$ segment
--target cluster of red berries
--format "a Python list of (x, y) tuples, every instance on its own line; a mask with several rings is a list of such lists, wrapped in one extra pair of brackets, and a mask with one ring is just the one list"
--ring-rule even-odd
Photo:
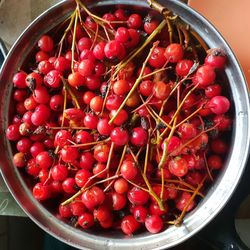
[[(129, 15), (122, 9), (118, 9), (111, 13), (106, 13), (98, 21), (88, 15), (84, 22), (77, 25), (73, 32), (68, 32), (64, 42), (57, 46), (51, 36), (43, 35), (38, 42), (38, 48), (33, 65), (36, 69), (31, 72), (20, 71), (13, 76), (13, 99), (15, 103), (15, 114), (6, 132), (7, 139), (15, 142), (13, 164), (34, 179), (33, 194), (38, 201), (55, 200), (61, 218), (74, 219), (76, 225), (86, 229), (98, 224), (102, 228), (121, 228), (125, 234), (131, 235), (144, 225), (149, 232), (154, 233), (160, 232), (171, 219), (175, 218), (182, 212), (189, 212), (196, 204), (196, 196), (203, 196), (204, 184), (211, 182), (216, 171), (222, 168), (224, 158), (228, 150), (227, 142), (223, 138), (223, 134), (230, 130), (232, 120), (227, 114), (230, 108), (230, 101), (223, 94), (223, 84), (217, 76), (223, 69), (226, 62), (226, 55), (219, 49), (209, 50), (205, 58), (198, 58), (178, 42), (169, 44), (166, 28), (162, 30), (149, 45), (153, 49), (146, 47), (138, 56), (126, 61), (157, 28), (161, 21), (149, 15), (143, 20), (141, 14), (135, 13)], [(74, 40), (76, 44), (74, 52), (71, 48)], [(58, 56), (57, 49), (62, 45)], [(102, 19), (102, 30), (99, 23)]]

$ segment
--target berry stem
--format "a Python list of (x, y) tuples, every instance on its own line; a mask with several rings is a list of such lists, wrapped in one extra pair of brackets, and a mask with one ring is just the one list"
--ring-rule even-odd
[(155, 47), (157, 47), (159, 43), (159, 41), (158, 41), (154, 43), (149, 52), (142, 66), (142, 68), (140, 74), (136, 80), (133, 86), (129, 92), (120, 106), (112, 118), (110, 119), (109, 124), (112, 124), (113, 122), (116, 118), (125, 105), (130, 96), (131, 96), (138, 86), (141, 80), (141, 78), (143, 74), (147, 63)]
[(74, 27), (73, 32), (72, 43), (71, 50), (72, 54), (71, 67), (72, 72), (74, 72), (74, 54), (75, 50), (76, 36), (76, 31), (78, 20), (78, 12), (79, 6), (77, 2), (76, 13), (76, 15), (74, 17)]

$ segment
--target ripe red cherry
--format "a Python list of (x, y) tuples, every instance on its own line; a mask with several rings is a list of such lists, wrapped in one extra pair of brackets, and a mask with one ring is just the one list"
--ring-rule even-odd
[(68, 174), (68, 170), (66, 166), (61, 164), (58, 164), (54, 166), (51, 169), (51, 174), (52, 178), (56, 181), (63, 181), (67, 178)]
[(83, 77), (79, 72), (75, 72), (71, 73), (68, 77), (68, 83), (73, 87), (79, 87), (84, 85), (85, 81), (84, 75)]
[(102, 163), (106, 163), (108, 159), (110, 148), (108, 145), (104, 144), (99, 144), (94, 147), (94, 157), (97, 161)]
[(93, 215), (94, 213), (94, 218), (98, 220), (100, 222), (104, 222), (110, 219), (112, 216), (111, 209), (110, 211), (109, 207), (103, 204), (104, 205), (100, 205), (96, 210), (95, 208)]
[(142, 81), (140, 84), (139, 89), (140, 93), (144, 96), (150, 96), (152, 93), (154, 87), (154, 83), (150, 80), (144, 80), (146, 81)]
[(130, 89), (129, 82), (126, 80), (121, 79), (121, 80), (116, 81), (113, 85), (113, 90), (116, 95), (123, 95), (129, 92)]
[(86, 211), (86, 207), (84, 205), (81, 201), (82, 200), (76, 200), (71, 203), (70, 204), (71, 211), (74, 216), (80, 216)]
[(159, 81), (155, 83), (153, 89), (153, 93), (155, 97), (161, 100), (162, 100), (166, 99), (169, 95), (171, 91), (171, 87), (170, 84), (166, 84), (166, 83), (162, 81)]
[(114, 211), (116, 211), (120, 210), (124, 208), (127, 202), (126, 196), (122, 194), (120, 194), (116, 192), (112, 192), (111, 196), (112, 198), (112, 207)]
[(212, 98), (216, 96), (220, 96), (222, 91), (222, 89), (221, 85), (217, 84), (213, 84), (208, 86), (205, 88), (205, 94), (207, 98)]
[(182, 77), (187, 76), (190, 71), (190, 70), (192, 67), (194, 63), (192, 60), (184, 59), (180, 61), (179, 61), (176, 66), (176, 71), (177, 75), (181, 76)]
[(209, 65), (203, 65), (205, 66), (201, 66), (197, 71), (193, 79), (193, 81), (196, 85), (197, 84), (202, 88), (207, 86), (214, 82), (215, 78), (216, 78), (216, 74), (215, 73), (214, 68)]
[(148, 209), (143, 206), (139, 205), (137, 206), (135, 206), (133, 210), (133, 215), (136, 220), (141, 223), (144, 223), (148, 215)]
[(125, 130), (119, 127), (117, 127), (113, 129), (110, 135), (111, 141), (115, 143), (115, 145), (121, 146), (127, 144), (129, 140), (129, 136), (127, 130)]
[(170, 160), (168, 165), (169, 167), (169, 171), (174, 175), (180, 177), (182, 177), (186, 175), (188, 171), (188, 167), (187, 163), (185, 159), (181, 157), (175, 157), (174, 159)]
[(132, 189), (128, 191), (128, 195), (127, 195), (130, 202), (134, 205), (142, 205), (146, 204), (148, 200), (150, 195), (149, 194), (149, 193), (137, 187), (133, 187)]
[(222, 168), (223, 164), (223, 162), (221, 156), (217, 155), (213, 155), (209, 156), (207, 161), (208, 165), (209, 168), (212, 169), (217, 169), (217, 170), (221, 168)]
[(127, 181), (123, 178), (121, 178), (117, 179), (114, 183), (114, 190), (118, 193), (123, 194), (127, 192), (129, 187), (129, 185)]
[[(123, 109), (121, 110), (120, 111), (116, 117), (113, 122), (115, 125), (120, 126), (128, 119), (128, 113)], [(110, 118), (114, 117), (114, 116), (117, 112), (117, 110), (111, 110), (110, 114)]]
[(84, 125), (90, 129), (96, 129), (97, 127), (98, 121), (98, 117), (95, 115), (91, 113), (88, 113), (84, 118)]
[(137, 176), (138, 170), (138, 169), (134, 161), (127, 160), (125, 161), (124, 161), (121, 167), (121, 174), (124, 179), (128, 180), (132, 180)]
[(212, 66), (212, 67), (220, 69), (224, 68), (224, 67), (226, 63), (226, 56), (225, 52), (221, 49), (217, 48), (215, 48), (207, 51), (207, 55), (205, 59), (205, 64), (208, 65)]
[(84, 229), (87, 229), (93, 226), (94, 224), (94, 217), (92, 213), (85, 213), (87, 212), (83, 213), (83, 214), (79, 216), (77, 221), (80, 226)]
[(127, 28), (123, 27), (119, 27), (116, 31), (115, 36), (115, 40), (119, 42), (124, 43), (128, 41), (130, 37), (129, 33)]
[(179, 134), (180, 132), (181, 137), (183, 140), (187, 140), (192, 138), (196, 136), (197, 134), (197, 129), (194, 124), (190, 123), (184, 123), (178, 128)]
[(106, 57), (105, 56), (104, 50), (106, 43), (102, 41), (100, 42), (94, 46), (93, 51), (93, 53), (96, 59), (102, 60)]
[(17, 73), (13, 76), (13, 77), (12, 81), (15, 87), (22, 89), (27, 87), (25, 80), (27, 76), (27, 74), (25, 72), (21, 71)]
[[(181, 211), (183, 211), (184, 208), (188, 205), (187, 209), (186, 210), (187, 212), (191, 210), (192, 210), (195, 205), (195, 202), (192, 200), (190, 203), (191, 195), (191, 194), (187, 192), (183, 192), (179, 198), (176, 202), (176, 208)], [(189, 202), (189, 206), (188, 204)]]
[(101, 163), (98, 162), (93, 168), (93, 173), (96, 177), (97, 178), (103, 179), (107, 177), (107, 175), (108, 169), (107, 169), (105, 164)]
[(37, 183), (33, 188), (33, 194), (34, 198), (40, 201), (43, 201), (48, 199), (52, 196), (51, 195), (50, 189), (48, 185), (44, 185), (41, 183)]
[(53, 40), (50, 36), (46, 35), (44, 35), (39, 39), (38, 44), (38, 46), (42, 51), (47, 52), (51, 52), (53, 50), (54, 44)]
[(163, 66), (166, 62), (167, 60), (165, 56), (164, 55), (165, 49), (162, 47), (156, 47), (152, 52), (152, 53), (148, 61), (149, 65), (153, 67), (154, 68), (159, 68), (163, 67)]
[(92, 98), (89, 105), (90, 105), (90, 107), (94, 112), (98, 113), (102, 111), (103, 103), (103, 98), (100, 96), (96, 96)]
[(26, 156), (23, 152), (20, 152), (16, 153), (13, 157), (13, 163), (16, 167), (21, 168), (25, 167), (27, 162)]
[(62, 185), (63, 191), (67, 194), (72, 194), (77, 193), (75, 192), (79, 189), (78, 188), (75, 182), (74, 178), (70, 177), (66, 178), (62, 183)]
[(87, 77), (85, 76), (90, 76), (92, 73), (94, 69), (95, 65), (92, 60), (89, 59), (85, 59), (81, 61), (78, 67), (78, 71), (81, 75)]
[(78, 170), (75, 176), (75, 181), (77, 185), (77, 186), (81, 187), (86, 186), (84, 185), (88, 182), (90, 177), (91, 177), (91, 173), (85, 169), (80, 169), (82, 170)]
[(225, 113), (229, 110), (230, 106), (230, 101), (224, 96), (215, 96), (209, 101), (208, 106), (211, 110), (211, 111), (217, 115), (220, 115)]
[(45, 87), (41, 86), (41, 87), (35, 89), (33, 93), (34, 100), (38, 103), (41, 104), (47, 104), (50, 100), (50, 96), (47, 89)]
[(142, 19), (140, 15), (138, 14), (131, 14), (128, 19), (127, 22), (127, 24), (129, 28), (138, 29), (142, 26)]
[(97, 129), (100, 134), (103, 135), (107, 136), (110, 135), (110, 134), (114, 127), (112, 124), (110, 126), (109, 121), (107, 118), (103, 118), (99, 120), (97, 125)]
[(124, 48), (123, 44), (115, 40), (111, 40), (105, 45), (104, 52), (106, 57), (111, 60), (118, 58), (119, 60), (123, 59), (126, 54), (125, 48)]
[(79, 156), (78, 149), (73, 147), (67, 146), (65, 146), (61, 151), (61, 155), (60, 153), (62, 160), (66, 163), (74, 163), (75, 161), (78, 157)]
[(159, 25), (159, 21), (157, 20), (155, 20), (150, 17), (148, 20), (146, 17), (146, 20), (144, 24), (144, 31), (148, 34), (150, 35), (158, 26)]
[(92, 98), (96, 96), (96, 94), (90, 91), (85, 91), (87, 92), (84, 92), (83, 96), (83, 100), (85, 104), (89, 105)]
[(129, 215), (125, 216), (122, 220), (121, 224), (121, 228), (124, 233), (128, 235), (132, 235), (135, 232), (140, 228), (140, 223), (135, 219), (133, 215)]
[(41, 104), (37, 106), (31, 117), (31, 119), (32, 123), (36, 126), (40, 126), (45, 124), (46, 120), (47, 122), (50, 116), (50, 111), (49, 107), (43, 104)]
[(46, 76), (45, 74), (44, 80), (45, 84), (52, 88), (56, 88), (60, 87), (61, 83), (61, 73), (57, 70), (52, 70), (48, 72)]
[(43, 82), (43, 79), (41, 75), (35, 72), (33, 72), (27, 75), (25, 80), (26, 84), (27, 87), (32, 91), (36, 88), (41, 86)]
[(37, 64), (38, 63), (42, 61), (47, 60), (49, 59), (49, 55), (43, 51), (38, 51), (35, 56)]
[(176, 63), (182, 59), (184, 54), (184, 51), (181, 45), (176, 43), (173, 43), (169, 45), (166, 49), (164, 53), (165, 58), (166, 56), (167, 61), (171, 62), (172, 63)]
[(19, 139), (21, 135), (20, 136), (19, 129), (19, 125), (17, 124), (11, 124), (13, 125), (9, 125), (6, 131), (6, 136), (8, 140), (15, 141)]
[(93, 187), (89, 189), (84, 192), (83, 193), (81, 197), (83, 204), (91, 211), (96, 207), (104, 202), (105, 198), (105, 195), (102, 189), (96, 186)]
[(130, 138), (130, 142), (134, 145), (137, 146), (141, 146), (139, 147), (146, 145), (148, 138), (148, 133), (141, 127), (135, 127), (137, 128), (133, 128)]
[(108, 96), (106, 103), (106, 107), (109, 111), (113, 110), (117, 110), (120, 106), (122, 104), (123, 98), (121, 96), (115, 95), (112, 95)]
[(79, 50), (79, 51), (83, 51), (85, 49), (90, 49), (92, 44), (92, 40), (90, 38), (86, 37), (82, 37), (78, 42), (77, 46)]
[(17, 142), (16, 147), (19, 152), (28, 153), (32, 144), (32, 141), (28, 138), (24, 138), (26, 137), (22, 138)]
[(54, 111), (62, 111), (63, 108), (64, 98), (62, 95), (53, 95), (55, 96), (51, 96), (49, 106), (50, 104), (50, 108)]
[(72, 142), (72, 137), (70, 132), (66, 130), (61, 130), (57, 132), (55, 136), (55, 140), (54, 141), (55, 147), (58, 146), (61, 148), (65, 146), (65, 145), (69, 145), (70, 143), (71, 140)]
[(95, 161), (93, 154), (89, 152), (83, 152), (80, 157), (80, 167), (84, 169), (88, 170), (92, 169), (93, 166)]
[(145, 221), (145, 226), (147, 230), (151, 233), (158, 233), (162, 230), (163, 226), (163, 221), (161, 217), (157, 215), (152, 215), (148, 217), (147, 217)]
[(51, 156), (48, 151), (42, 151), (44, 152), (40, 152), (36, 157), (36, 163), (40, 168), (44, 169), (48, 169), (52, 166), (53, 162), (53, 158)]
[(42, 60), (44, 61), (40, 61), (38, 65), (38, 71), (43, 74), (45, 75), (48, 74), (52, 69), (53, 71), (53, 65), (48, 61), (50, 60)]
[(222, 139), (218, 138), (216, 139), (213, 140), (213, 142), (212, 140), (210, 145), (212, 150), (212, 151), (217, 154), (225, 154), (228, 150), (228, 146)]

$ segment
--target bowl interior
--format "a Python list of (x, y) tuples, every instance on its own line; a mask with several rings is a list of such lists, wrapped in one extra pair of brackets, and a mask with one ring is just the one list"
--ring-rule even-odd
[[(199, 230), (213, 218), (222, 208), (231, 195), (237, 184), (243, 171), (247, 159), (249, 144), (249, 101), (245, 81), (240, 68), (230, 48), (216, 30), (202, 17), (187, 6), (177, 1), (165, 1), (163, 0), (159, 2), (172, 10), (195, 29), (212, 49), (218, 47), (225, 50), (228, 57), (228, 61), (225, 75), (221, 75), (226, 88), (233, 104), (231, 109), (234, 117), (233, 131), (232, 135), (229, 139), (230, 143), (230, 151), (225, 163), (225, 167), (222, 171), (209, 190), (206, 196), (194, 210), (186, 216), (183, 224), (179, 227), (172, 226), (160, 234), (155, 235), (151, 235), (147, 233), (139, 233), (129, 238), (120, 233), (112, 231), (102, 232), (98, 230), (92, 231), (82, 231), (73, 227), (54, 217), (53, 209), (48, 210), (33, 198), (30, 189), (30, 184), (26, 177), (14, 168), (11, 162), (12, 155), (12, 151), (10, 143), (6, 141), (5, 136), (0, 137), (1, 143), (0, 148), (1, 152), (6, 152), (5, 156), (0, 159), (2, 173), (7, 184), (10, 190), (20, 205), (29, 216), (41, 227), (47, 232), (64, 241), (67, 243), (82, 249), (126, 249), (132, 245), (134, 249), (158, 249), (171, 247), (190, 237)], [(11, 79), (15, 71), (27, 62), (27, 60), (34, 52), (34, 45), (42, 34), (56, 31), (56, 26), (69, 16), (74, 7), (74, 1), (63, 1), (47, 11), (43, 14), (30, 25), (20, 37), (11, 50), (2, 68), (0, 79), (3, 88), (0, 89), (1, 129), (3, 135), (11, 117), (13, 106), (11, 102), (12, 83)], [(99, 10), (112, 8), (119, 5), (142, 12), (148, 12), (149, 10), (145, 1), (128, 1), (130, 0), (104, 1), (100, 0), (90, 4)]]

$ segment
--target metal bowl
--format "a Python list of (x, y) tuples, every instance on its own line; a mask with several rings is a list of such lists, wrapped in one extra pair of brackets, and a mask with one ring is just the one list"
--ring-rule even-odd
[[(228, 80), (228, 90), (233, 104), (234, 120), (230, 151), (225, 163), (225, 166), (220, 175), (209, 190), (206, 196), (193, 211), (186, 216), (183, 223), (180, 227), (171, 226), (161, 233), (154, 235), (146, 233), (137, 234), (132, 237), (127, 237), (119, 233), (112, 231), (103, 232), (83, 231), (72, 227), (58, 219), (41, 204), (33, 198), (32, 194), (27, 184), (19, 172), (12, 164), (12, 152), (10, 143), (7, 141), (4, 135), (9, 122), (9, 116), (11, 112), (11, 104), (12, 81), (13, 73), (23, 64), (31, 49), (42, 34), (48, 32), (66, 18), (74, 8), (74, 1), (67, 0), (59, 3), (45, 12), (34, 21), (21, 35), (9, 53), (2, 68), (0, 78), (0, 127), (1, 131), (0, 144), (0, 150), (1, 154), (0, 161), (2, 174), (11, 192), (19, 204), (28, 216), (39, 226), (45, 231), (62, 241), (66, 243), (81, 249), (127, 249), (133, 247), (133, 249), (164, 249), (175, 246), (195, 234), (217, 215), (230, 198), (240, 180), (242, 174), (248, 157), (250, 137), (249, 127), (249, 98), (245, 80), (240, 67), (233, 53), (226, 42), (215, 28), (203, 17), (186, 5), (178, 1), (170, 0), (159, 0), (159, 2), (180, 16), (184, 21), (192, 26), (200, 35), (210, 47), (218, 47), (224, 49), (229, 58), (225, 72)], [(110, 1), (100, 0), (98, 1), (85, 1), (92, 7), (108, 8), (108, 6), (117, 4), (127, 6), (131, 9), (134, 8), (147, 10), (148, 8), (146, 1), (140, 0), (116, 0)]]

